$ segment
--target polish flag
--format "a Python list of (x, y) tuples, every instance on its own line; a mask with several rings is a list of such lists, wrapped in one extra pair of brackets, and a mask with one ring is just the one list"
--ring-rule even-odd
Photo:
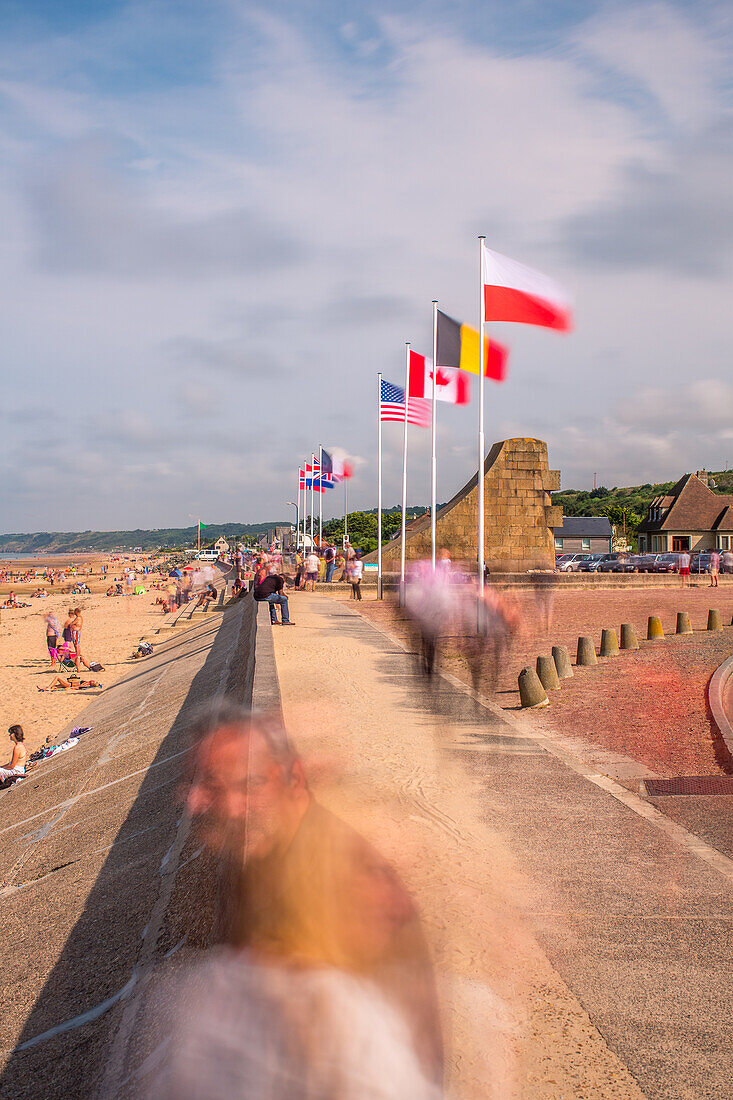
[(573, 325), (572, 307), (568, 293), (550, 278), (537, 271), (489, 249), (484, 247), (483, 257), (485, 316), (485, 321), (506, 321), (536, 325), (569, 332)]
[[(439, 367), (437, 373), (436, 400), (461, 406), (470, 402), (470, 382), (466, 373), (458, 369), (443, 367)], [(409, 396), (432, 399), (433, 373), (433, 364), (431, 359), (410, 350), (409, 377)]]

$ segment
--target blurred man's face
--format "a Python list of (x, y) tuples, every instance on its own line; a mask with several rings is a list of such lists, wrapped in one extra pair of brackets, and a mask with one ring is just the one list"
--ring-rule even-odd
[(265, 741), (255, 728), (221, 727), (203, 741), (198, 750), (194, 777), (187, 800), (189, 810), (198, 819), (202, 839), (208, 848), (218, 854), (227, 854), (243, 861), (268, 854), (289, 838), (295, 793), (299, 788), (300, 768), (296, 761), (292, 774), (274, 760)]

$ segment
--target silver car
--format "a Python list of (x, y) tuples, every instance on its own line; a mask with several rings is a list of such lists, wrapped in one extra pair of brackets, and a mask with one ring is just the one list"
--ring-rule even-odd
[(556, 563), (556, 570), (566, 572), (577, 572), (581, 562), (587, 560), (591, 555), (588, 553), (576, 553), (574, 554), (567, 554), (558, 559)]

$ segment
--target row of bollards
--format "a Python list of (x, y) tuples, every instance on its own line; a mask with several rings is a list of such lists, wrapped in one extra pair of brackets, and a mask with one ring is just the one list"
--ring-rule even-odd
[[(567, 646), (555, 645), (552, 649), (552, 656), (537, 656), (535, 668), (528, 666), (521, 670), (518, 679), (521, 708), (545, 707), (549, 704), (548, 691), (560, 690), (560, 680), (574, 676)], [(639, 645), (634, 626), (625, 622), (620, 629), (620, 642), (614, 629), (603, 628), (599, 652), (600, 657), (616, 657), (621, 650), (639, 650)], [(588, 636), (579, 636), (576, 654), (576, 666), (583, 667), (597, 665), (596, 649), (592, 638)], [(647, 640), (657, 640), (665, 637), (660, 618), (656, 616), (649, 616), (647, 627)], [(675, 633), (679, 635), (693, 633), (688, 612), (677, 612)], [(719, 630), (723, 628), (720, 610), (709, 609), (706, 630)]]

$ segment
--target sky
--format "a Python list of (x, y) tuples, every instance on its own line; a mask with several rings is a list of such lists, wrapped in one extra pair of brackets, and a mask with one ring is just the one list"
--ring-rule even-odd
[[(376, 506), (377, 372), (397, 384), (404, 378), (404, 341), (429, 354), (433, 297), (450, 316), (477, 325), (478, 233), (495, 249), (551, 275), (571, 290), (577, 317), (573, 334), (498, 323), (489, 330), (511, 348), (507, 383), (486, 385), (486, 443), (519, 435), (544, 439), (565, 488), (644, 483), (733, 464), (733, 379), (730, 368), (733, 288), (733, 139), (730, 72), (733, 16), (728, 2), (506, 0), (283, 0), (0, 0), (0, 531), (9, 532), (187, 526), (196, 515), (206, 522), (252, 522), (292, 516), (298, 463), (320, 445), (340, 448), (355, 458), (349, 509)], [(476, 400), (465, 409), (439, 405), (438, 499), (448, 500), (476, 470)], [(409, 503), (428, 503), (430, 433), (410, 428)], [(384, 503), (395, 506), (401, 494), (401, 427), (384, 425)], [(344, 500), (338, 488), (324, 499), (324, 516), (339, 514)]]

